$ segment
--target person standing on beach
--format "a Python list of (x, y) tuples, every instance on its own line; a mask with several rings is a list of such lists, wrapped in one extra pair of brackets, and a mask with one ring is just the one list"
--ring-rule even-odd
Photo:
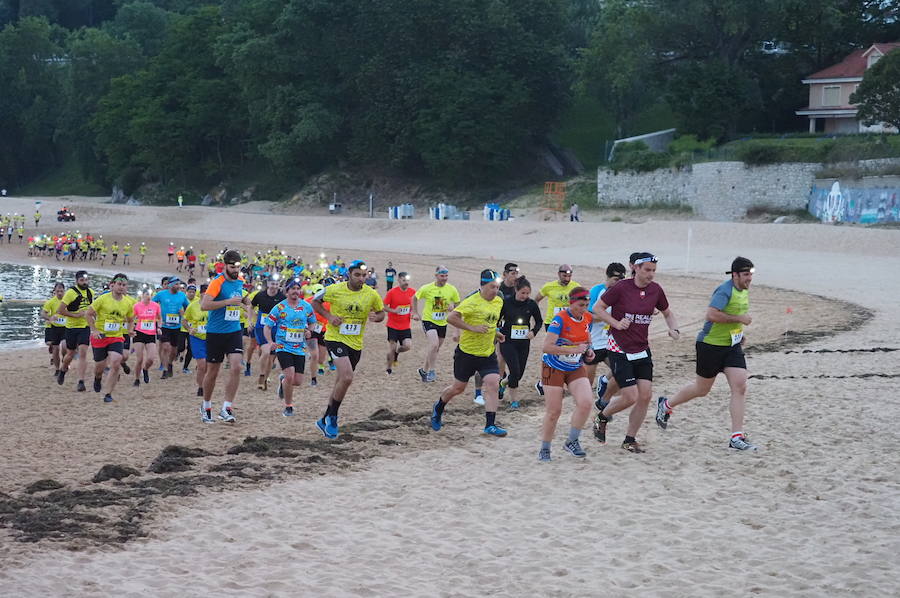
[[(554, 316), (560, 311), (569, 308), (569, 296), (572, 290), (581, 285), (572, 280), (572, 267), (567, 264), (561, 264), (558, 268), (558, 279), (547, 283), (542, 286), (535, 298), (536, 303), (540, 304), (544, 298), (548, 298), (548, 305), (544, 317), (544, 328), (548, 328)], [(542, 381), (540, 379), (535, 385), (535, 389), (539, 394), (543, 395)]]
[[(382, 300), (376, 291), (364, 284), (369, 268), (362, 260), (355, 260), (347, 266), (348, 281), (328, 285), (313, 297), (312, 305), (315, 312), (327, 318), (328, 326), (325, 335), (325, 342), (336, 368), (337, 376), (329, 398), (326, 410), (322, 418), (316, 421), (316, 425), (326, 438), (333, 439), (339, 437), (338, 412), (353, 380), (354, 373), (363, 349), (363, 337), (367, 321), (380, 322), (385, 318)], [(330, 303), (330, 308), (324, 307), (326, 302)]]
[[(439, 265), (434, 272), (435, 281), (424, 285), (418, 289), (413, 298), (412, 309), (412, 319), (417, 321), (421, 320), (428, 343), (424, 365), (418, 372), (423, 382), (434, 382), (436, 378), (435, 366), (440, 348), (446, 336), (447, 326), (447, 315), (460, 301), (458, 290), (452, 285), (448, 283), (449, 271), (445, 266)], [(425, 300), (421, 315), (419, 311), (419, 300)]]
[(573, 202), (570, 208), (570, 222), (580, 222), (580, 209), (577, 202)]
[(84, 382), (87, 365), (87, 350), (90, 340), (90, 330), (84, 315), (94, 299), (93, 291), (89, 288), (89, 280), (87, 271), (81, 270), (75, 274), (75, 285), (65, 292), (57, 309), (58, 314), (66, 317), (66, 353), (63, 358), (57, 380), (58, 385), (62, 385), (72, 360), (77, 352), (79, 361), (78, 366), (78, 377), (77, 392), (84, 392), (86, 388)]
[(749, 290), (755, 269), (751, 260), (738, 256), (733, 260), (730, 271), (725, 272), (732, 277), (718, 286), (713, 293), (706, 314), (706, 321), (697, 338), (696, 347), (696, 380), (680, 389), (671, 399), (659, 396), (656, 418), (657, 425), (665, 430), (674, 408), (709, 393), (719, 373), (724, 373), (731, 392), (730, 408), (731, 426), (730, 448), (743, 451), (747, 450), (754, 451), (759, 448), (748, 441), (743, 431), (748, 374), (743, 347), (745, 342), (744, 327), (752, 324), (752, 318), (749, 314)]
[(397, 273), (393, 266), (391, 261), (388, 261), (387, 267), (385, 271), (386, 290), (390, 291), (393, 286), (395, 278)]
[(496, 414), (499, 402), (499, 384), (500, 376), (495, 350), (495, 341), (503, 342), (506, 338), (496, 329), (503, 306), (503, 299), (498, 295), (501, 278), (495, 271), (487, 269), (480, 272), (480, 290), (468, 296), (452, 310), (447, 318), (449, 324), (461, 330), (459, 344), (454, 353), (453, 371), (454, 381), (443, 389), (432, 408), (431, 429), (438, 432), (443, 426), (442, 417), (446, 406), (452, 398), (464, 392), (469, 381), (477, 371), (482, 376), (485, 407), (485, 420), (484, 434), (503, 438), (508, 432), (496, 423)]
[(417, 290), (409, 286), (410, 276), (405, 272), (400, 272), (398, 278), (398, 286), (388, 291), (383, 299), (384, 309), (387, 314), (386, 326), (387, 330), (388, 349), (386, 359), (386, 373), (390, 375), (398, 364), (399, 354), (410, 350), (412, 342), (411, 323), (411, 310), (412, 300)]
[(665, 293), (660, 285), (654, 281), (658, 258), (650, 253), (642, 252), (633, 255), (634, 277), (620, 282), (602, 294), (594, 306), (593, 317), (610, 325), (608, 344), (608, 352), (612, 373), (622, 391), (597, 416), (594, 432), (595, 437), (603, 444), (606, 440), (606, 426), (614, 414), (632, 407), (622, 448), (633, 453), (644, 453), (635, 438), (646, 415), (652, 392), (653, 365), (648, 336), (649, 325), (656, 309), (662, 313), (667, 323), (669, 336), (676, 341), (680, 335), (674, 314), (671, 310)]

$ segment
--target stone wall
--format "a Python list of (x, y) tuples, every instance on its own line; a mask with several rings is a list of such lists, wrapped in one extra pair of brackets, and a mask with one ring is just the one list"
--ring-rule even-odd
[(713, 220), (734, 220), (742, 218), (750, 207), (759, 206), (787, 210), (806, 209), (809, 199), (815, 172), (821, 168), (821, 164), (793, 163), (751, 167), (741, 162), (710, 162), (696, 164), (691, 168), (653, 171), (648, 173), (615, 172), (602, 169), (598, 170), (598, 205), (631, 205), (636, 206), (652, 204), (683, 205), (691, 206), (697, 215)]

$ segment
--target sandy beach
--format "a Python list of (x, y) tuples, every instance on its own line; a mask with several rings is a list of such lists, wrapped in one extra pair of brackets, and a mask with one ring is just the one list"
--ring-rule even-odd
[[(507, 222), (403, 221), (273, 212), (270, 205), (170, 208), (115, 206), (87, 199), (42, 198), (42, 232), (78, 229), (151, 246), (146, 263), (121, 269), (146, 278), (172, 273), (164, 252), (168, 241), (213, 252), (224, 245), (253, 251), (276, 245), (292, 254), (361, 257), (382, 272), (388, 260), (412, 274), (414, 287), (430, 280), (435, 264), (446, 264), (461, 294), (475, 289), (479, 270), (517, 261), (536, 288), (555, 277), (557, 263), (573, 264), (574, 279), (590, 287), (610, 261), (625, 262), (630, 251), (649, 250), (660, 256), (658, 275), (684, 334), (678, 343), (667, 339), (661, 317), (651, 328), (655, 367), (654, 394), (671, 394), (693, 377), (694, 340), (710, 295), (735, 255), (746, 255), (758, 266), (750, 301), (754, 324), (747, 330), (750, 382), (746, 432), (764, 449), (749, 455), (727, 450), (728, 390), (722, 378), (709, 396), (676, 411), (668, 431), (658, 430), (650, 413), (638, 437), (649, 452), (636, 456), (619, 449), (624, 417), (610, 423), (610, 444), (600, 447), (586, 430), (587, 460), (575, 460), (560, 450), (571, 403), (563, 410), (553, 463), (536, 462), (542, 403), (532, 388), (540, 355), (534, 343), (522, 390), (524, 410), (497, 414), (511, 435), (501, 440), (482, 436), (482, 411), (466, 393), (449, 404), (445, 429), (435, 434), (427, 427), (430, 404), (452, 374), (452, 343), (441, 349), (437, 384), (424, 385), (415, 374), (424, 354), (422, 330), (413, 330), (413, 348), (392, 377), (384, 373), (384, 325), (369, 325), (362, 361), (342, 412), (342, 437), (326, 442), (312, 424), (324, 409), (333, 376), (300, 390), (297, 418), (282, 418), (274, 392), (256, 391), (256, 377), (242, 378), (237, 404), (238, 425), (200, 425), (192, 374), (135, 388), (121, 383), (115, 403), (55, 383), (43, 348), (0, 352), (0, 451), (0, 587), (7, 596), (208, 596), (599, 596), (844, 595), (895, 596), (900, 536), (900, 460), (892, 414), (900, 407), (900, 325), (895, 313), (900, 285), (900, 231), (851, 227), (663, 221), (636, 224), (545, 222), (527, 218)], [(1, 244), (0, 262), (56, 264), (55, 260), (28, 258), (24, 246)], [(96, 483), (91, 479), (106, 464), (134, 468), (138, 475)], [(49, 221), (64, 202), (78, 210), (77, 227)], [(34, 198), (5, 198), (1, 210), (31, 214)], [(166, 463), (147, 470), (169, 445)]]

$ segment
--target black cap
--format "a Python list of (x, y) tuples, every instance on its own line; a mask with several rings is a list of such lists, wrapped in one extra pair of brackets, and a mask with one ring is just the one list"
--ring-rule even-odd
[(83, 278), (88, 276), (88, 272), (85, 270), (80, 270), (76, 272), (75, 277), (76, 281), (78, 279)]
[(753, 262), (747, 258), (739, 256), (733, 260), (730, 271), (725, 274), (729, 274), (745, 272), (753, 272), (755, 269)]
[(223, 261), (225, 264), (232, 265), (236, 264), (240, 266), (241, 257), (240, 253), (236, 250), (227, 250), (223, 255)]

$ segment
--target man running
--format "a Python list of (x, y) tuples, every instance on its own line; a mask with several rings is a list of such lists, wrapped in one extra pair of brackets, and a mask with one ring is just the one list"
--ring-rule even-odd
[(411, 329), (411, 310), (412, 300), (417, 290), (409, 286), (410, 276), (405, 272), (400, 272), (398, 276), (398, 286), (388, 290), (383, 300), (384, 310), (388, 314), (386, 323), (388, 346), (386, 361), (386, 373), (390, 375), (398, 364), (399, 354), (410, 350), (412, 338)]
[(54, 285), (52, 296), (41, 306), (41, 316), (45, 323), (45, 342), (51, 357), (51, 362), (55, 371), (54, 376), (58, 378), (60, 369), (60, 345), (65, 340), (66, 322), (66, 317), (58, 314), (58, 309), (66, 290), (64, 283), (58, 282)]
[(87, 271), (81, 270), (76, 273), (75, 280), (76, 284), (65, 292), (57, 309), (58, 314), (66, 317), (66, 347), (67, 351), (63, 359), (57, 379), (57, 384), (62, 385), (72, 360), (77, 352), (79, 361), (78, 366), (78, 377), (77, 392), (84, 392), (86, 388), (84, 382), (87, 364), (87, 350), (90, 339), (90, 330), (84, 314), (95, 298), (89, 286), (89, 280)]
[[(548, 329), (555, 315), (560, 311), (569, 308), (569, 296), (572, 290), (581, 285), (576, 282), (572, 281), (572, 267), (567, 264), (561, 264), (558, 268), (558, 280), (548, 282), (542, 286), (535, 298), (536, 303), (540, 304), (544, 298), (548, 298), (548, 305), (544, 317), (544, 329)], [(538, 380), (534, 387), (539, 394), (543, 395), (542, 381)]]
[[(653, 367), (652, 356), (649, 346), (648, 332), (653, 313), (658, 309), (663, 315), (668, 327), (668, 335), (676, 341), (680, 335), (675, 318), (662, 287), (654, 280), (658, 258), (650, 253), (642, 252), (634, 255), (634, 278), (624, 280), (607, 290), (594, 305), (593, 318), (609, 324), (608, 353), (612, 374), (622, 391), (598, 415), (595, 424), (594, 434), (600, 442), (605, 443), (606, 427), (614, 414), (632, 407), (622, 448), (633, 453), (644, 453), (636, 439), (636, 435), (646, 415), (652, 392)], [(611, 313), (606, 311), (608, 307), (612, 307)]]
[[(353, 380), (355, 369), (360, 359), (363, 346), (363, 336), (367, 321), (380, 322), (385, 318), (382, 300), (376, 291), (364, 284), (369, 267), (361, 260), (355, 260), (347, 266), (348, 280), (328, 286), (313, 298), (312, 305), (316, 313), (326, 317), (329, 323), (325, 336), (326, 345), (336, 367), (337, 375), (324, 416), (316, 421), (316, 425), (326, 438), (337, 438), (339, 433), (338, 422), (338, 411)], [(324, 302), (330, 302), (330, 309), (325, 309)]]
[[(257, 315), (254, 328), (255, 339), (261, 350), (259, 371), (258, 390), (268, 390), (268, 376), (272, 368), (276, 347), (272, 344), (269, 351), (263, 351), (261, 346), (272, 343), (266, 339), (264, 334), (269, 314), (275, 306), (285, 300), (286, 296), (279, 288), (279, 282), (276, 276), (267, 278), (265, 291), (255, 293), (251, 300), (251, 306), (257, 310)], [(253, 354), (246, 355), (246, 368), (250, 370)]]
[(206, 423), (213, 423), (212, 412), (212, 398), (221, 364), (227, 356), (230, 368), (225, 390), (225, 397), (218, 416), (223, 422), (232, 423), (236, 421), (232, 408), (240, 380), (243, 349), (243, 337), (241, 331), (241, 312), (246, 312), (250, 304), (243, 297), (243, 280), (240, 273), (241, 269), (240, 253), (235, 250), (228, 250), (223, 254), (224, 271), (213, 279), (201, 299), (200, 309), (209, 312), (206, 331), (207, 371), (203, 381), (203, 401), (200, 408), (201, 422)]
[[(201, 310), (199, 299), (191, 302), (185, 311), (183, 320), (188, 331), (191, 352), (196, 363), (195, 372), (195, 378), (197, 386), (197, 397), (203, 397), (203, 383), (207, 369), (207, 356), (206, 333), (209, 312)], [(208, 285), (203, 283), (200, 287), (201, 297), (207, 291)]]
[[(447, 328), (447, 314), (460, 302), (460, 296), (456, 288), (448, 283), (449, 271), (445, 266), (437, 266), (435, 273), (435, 281), (424, 285), (418, 289), (413, 298), (412, 309), (412, 318), (417, 321), (421, 320), (428, 344), (425, 360), (424, 368), (419, 368), (418, 372), (423, 382), (434, 382), (436, 378), (435, 366), (439, 350), (445, 339)], [(424, 300), (424, 306), (421, 315), (419, 309), (419, 300)]]
[(270, 308), (262, 320), (264, 328), (262, 351), (267, 356), (273, 352), (283, 373), (279, 376), (278, 395), (284, 401), (283, 416), (289, 417), (294, 415), (293, 395), (295, 386), (301, 386), (305, 371), (306, 359), (305, 355), (307, 339), (311, 337), (310, 326), (316, 323), (316, 318), (313, 310), (307, 302), (301, 300), (301, 282), (292, 278), (286, 285), (286, 298)]
[(388, 261), (385, 271), (386, 290), (390, 291), (394, 285), (395, 277), (397, 274), (397, 272), (392, 265), (392, 261)]
[(731, 434), (729, 447), (738, 450), (756, 451), (758, 447), (749, 442), (743, 432), (748, 373), (743, 348), (745, 340), (743, 327), (751, 324), (752, 319), (749, 313), (749, 290), (755, 269), (751, 260), (739, 256), (734, 259), (729, 272), (731, 278), (718, 286), (713, 293), (706, 314), (706, 322), (698, 335), (696, 345), (696, 378), (694, 382), (682, 388), (670, 399), (659, 397), (656, 421), (660, 428), (666, 429), (673, 409), (678, 406), (696, 398), (706, 396), (711, 389), (719, 373), (724, 373), (731, 392), (730, 408), (731, 422)]
[(503, 299), (498, 296), (500, 277), (491, 269), (481, 271), (479, 291), (469, 296), (452, 310), (447, 319), (448, 323), (461, 330), (459, 343), (454, 354), (454, 381), (442, 391), (432, 409), (431, 422), (432, 430), (439, 431), (443, 426), (442, 417), (447, 403), (454, 397), (464, 392), (469, 381), (477, 371), (482, 376), (486, 423), (484, 433), (488, 435), (502, 437), (507, 435), (507, 431), (496, 424), (496, 413), (499, 402), (499, 371), (495, 350), (495, 340), (504, 341), (505, 337), (496, 329), (503, 306)]
[[(597, 320), (591, 328), (591, 344), (594, 354), (593, 359), (584, 361), (589, 381), (593, 387), (598, 364), (605, 362), (608, 366), (607, 350), (609, 325)], [(606, 281), (595, 285), (591, 288), (588, 310), (592, 312), (597, 301), (604, 292), (626, 277), (626, 271), (625, 266), (617, 262), (613, 262), (606, 267)], [(596, 390), (597, 398), (595, 404), (600, 411), (605, 407), (604, 397), (608, 388), (611, 397), (619, 391), (614, 379), (610, 382), (606, 375), (601, 375), (597, 380)]]
[(184, 311), (190, 305), (186, 294), (181, 291), (181, 280), (176, 276), (168, 279), (167, 284), (168, 288), (161, 289), (152, 300), (160, 305), (162, 322), (161, 331), (160, 360), (164, 370), (161, 379), (171, 378), (173, 374), (173, 363), (180, 351), (184, 350), (184, 338), (181, 333), (181, 321)]
[[(123, 273), (119, 273), (114, 276), (109, 284), (110, 292), (98, 296), (86, 311), (85, 315), (91, 331), (91, 344), (95, 365), (93, 388), (95, 392), (104, 391), (104, 402), (108, 403), (113, 401), (112, 393), (119, 378), (120, 367), (123, 356), (125, 335), (129, 334), (133, 319), (133, 303), (125, 297), (129, 278)], [(104, 370), (108, 370), (104, 383), (103, 378)]]

